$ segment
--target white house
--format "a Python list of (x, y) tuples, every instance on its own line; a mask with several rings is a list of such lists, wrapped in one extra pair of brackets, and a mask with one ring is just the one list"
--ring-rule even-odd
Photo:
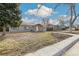
[(45, 29), (42, 24), (33, 24), (29, 23), (29, 24), (23, 22), (19, 27), (11, 27), (9, 28), (9, 32), (27, 32), (31, 31), (36, 32), (41, 31), (45, 31)]
[(62, 25), (61, 27), (58, 23), (56, 24), (57, 23), (53, 24), (49, 24), (46, 26), (42, 24), (38, 24), (37, 22), (37, 24), (31, 23), (22, 22), (22, 24), (18, 27), (11, 27), (9, 28), (9, 32), (36, 32), (45, 31), (49, 31), (51, 28), (51, 31), (60, 30), (62, 30)]

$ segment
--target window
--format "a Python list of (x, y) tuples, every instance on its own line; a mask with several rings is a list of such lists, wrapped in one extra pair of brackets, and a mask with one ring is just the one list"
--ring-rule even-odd
[(29, 28), (29, 27), (24, 26), (24, 30), (30, 29)]

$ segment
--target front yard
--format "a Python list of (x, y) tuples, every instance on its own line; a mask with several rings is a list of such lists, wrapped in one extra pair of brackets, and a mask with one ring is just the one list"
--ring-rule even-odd
[[(4, 37), (0, 37), (0, 55), (25, 55), (23, 54), (33, 52), (48, 45), (50, 45), (65, 39), (66, 38), (67, 38), (70, 36), (64, 35), (65, 36), (61, 35), (60, 34), (60, 39), (59, 37), (56, 37), (59, 35), (54, 35), (50, 32), (35, 32), (37, 33), (31, 32), (27, 32), (25, 33), (10, 33), (8, 34)], [(64, 38), (61, 38), (61, 37), (66, 37)]]

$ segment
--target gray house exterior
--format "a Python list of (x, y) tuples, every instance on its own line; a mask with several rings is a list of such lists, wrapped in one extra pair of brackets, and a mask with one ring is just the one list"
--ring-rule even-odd
[(48, 31), (48, 29), (52, 29), (49, 31), (61, 30), (63, 28), (61, 26), (57, 25), (49, 24), (46, 26), (42, 24), (31, 24), (23, 23), (18, 27), (9, 27), (9, 32), (39, 32)]
[(45, 29), (42, 24), (22, 24), (18, 27), (9, 27), (9, 32), (38, 32), (45, 31)]

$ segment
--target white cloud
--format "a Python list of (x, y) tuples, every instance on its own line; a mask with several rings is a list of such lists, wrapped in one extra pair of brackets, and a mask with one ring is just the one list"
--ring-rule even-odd
[(22, 17), (22, 21), (25, 23), (33, 23), (35, 19), (30, 19), (27, 17), (23, 18)]
[(37, 9), (30, 9), (25, 13), (32, 15), (36, 15)]
[(59, 25), (59, 21), (56, 19), (52, 20), (51, 18), (49, 22), (49, 23), (55, 25)]
[[(50, 15), (55, 12), (54, 11), (52, 8), (45, 7), (47, 6), (42, 6), (38, 11), (38, 7), (37, 9), (30, 9), (25, 13), (32, 15), (43, 17), (51, 16)], [(39, 5), (38, 6), (39, 8)]]
[(50, 19), (50, 23), (54, 25), (61, 25), (61, 24), (60, 20), (64, 22), (64, 25), (68, 25), (69, 23), (69, 18), (71, 18), (66, 15), (60, 15), (57, 19), (51, 20), (53, 19)]
[(24, 22), (22, 23), (32, 24), (30, 23), (35, 24), (40, 23), (42, 22), (37, 20), (39, 19), (33, 19), (35, 18), (30, 19), (27, 17), (20, 19)]

